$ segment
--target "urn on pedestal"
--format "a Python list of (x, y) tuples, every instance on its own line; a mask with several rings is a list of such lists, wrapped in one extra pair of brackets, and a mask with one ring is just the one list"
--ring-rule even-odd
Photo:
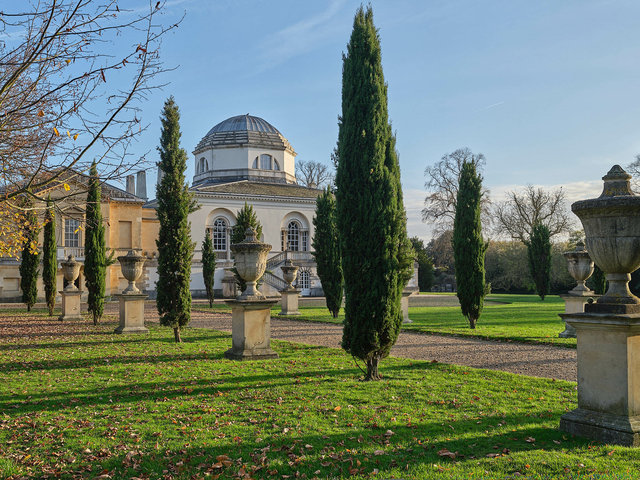
[(75, 260), (74, 255), (69, 255), (66, 261), (61, 262), (64, 279), (68, 283), (60, 293), (62, 300), (62, 313), (58, 320), (78, 320), (83, 319), (80, 312), (81, 302), (81, 291), (75, 284), (80, 272), (81, 264)]
[(633, 194), (630, 188), (630, 175), (616, 164), (604, 177), (604, 189), (599, 198), (575, 202), (571, 210), (581, 219), (585, 232), (587, 249), (594, 261), (604, 272), (609, 283), (608, 291), (594, 303), (585, 305), (584, 313), (561, 314), (562, 318), (577, 330), (578, 408), (561, 417), (560, 430), (604, 442), (632, 446), (640, 446), (640, 388), (638, 359), (640, 355), (640, 300), (629, 291), (630, 274), (640, 266), (640, 197)]
[(295, 281), (299, 267), (294, 265), (290, 259), (287, 259), (282, 267), (280, 267), (283, 273), (283, 279), (287, 282), (288, 286), (280, 292), (281, 294), (281, 303), (282, 309), (279, 315), (300, 315), (298, 308), (300, 290), (293, 287), (293, 282)]
[(232, 348), (225, 352), (225, 357), (235, 360), (254, 360), (274, 358), (278, 357), (277, 353), (270, 349), (270, 316), (271, 308), (278, 300), (267, 300), (256, 288), (256, 282), (263, 275), (266, 268), (266, 257), (272, 246), (257, 240), (255, 231), (247, 227), (245, 240), (237, 244), (232, 244), (231, 249), (234, 255), (235, 266), (239, 276), (246, 282), (247, 286), (245, 290), (237, 299), (225, 301), (232, 307)]
[(129, 250), (127, 255), (119, 256), (118, 260), (120, 264), (122, 273), (125, 278), (128, 282), (128, 286), (124, 289), (122, 293), (116, 296), (119, 300), (119, 325), (114, 332), (119, 334), (126, 333), (148, 333), (148, 329), (144, 325), (144, 310), (145, 300), (149, 297), (142, 293), (136, 285), (136, 281), (140, 278), (143, 272), (143, 267), (146, 257), (136, 254), (133, 250)]
[[(596, 297), (595, 293), (586, 286), (585, 281), (592, 275), (594, 268), (594, 263), (591, 259), (585, 247), (583, 242), (578, 242), (574, 250), (566, 252), (563, 254), (567, 262), (567, 267), (570, 274), (577, 284), (573, 289), (566, 294), (560, 295), (565, 303), (565, 313), (567, 314), (584, 312), (584, 307), (586, 303)], [(564, 338), (576, 338), (576, 331), (572, 326), (565, 322), (565, 330), (557, 336)]]

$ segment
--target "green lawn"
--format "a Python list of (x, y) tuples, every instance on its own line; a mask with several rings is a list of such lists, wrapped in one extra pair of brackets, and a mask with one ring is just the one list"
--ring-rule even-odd
[(150, 335), (119, 336), (112, 334), (115, 322), (93, 327), (88, 320), (70, 325), (46, 319), (43, 315), (14, 317), (2, 311), (0, 348), (0, 478), (96, 478), (100, 479), (161, 478), (395, 478), (532, 478), (639, 478), (640, 450), (598, 445), (557, 432), (560, 414), (576, 407), (576, 384), (427, 362), (387, 359), (382, 364), (383, 381), (375, 383), (360, 382), (361, 373), (348, 355), (339, 350), (273, 341), (279, 360), (237, 363), (223, 358), (223, 352), (230, 347), (230, 334), (186, 328), (182, 345), (173, 344), (171, 330), (152, 325)]

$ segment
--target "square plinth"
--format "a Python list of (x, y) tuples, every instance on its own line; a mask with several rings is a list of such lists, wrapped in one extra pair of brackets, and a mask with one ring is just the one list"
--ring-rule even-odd
[(148, 333), (149, 331), (144, 324), (144, 313), (145, 301), (149, 296), (142, 294), (124, 294), (113, 296), (119, 299), (119, 325), (114, 331), (114, 333), (122, 334), (129, 333)]
[(62, 299), (62, 313), (59, 319), (60, 321), (77, 320), (82, 320), (81, 311), (81, 296), (82, 292), (80, 290), (76, 291), (67, 291), (63, 290), (59, 292)]
[(577, 330), (578, 393), (578, 409), (562, 416), (560, 427), (564, 431), (603, 442), (632, 446), (639, 446), (640, 418), (640, 315), (636, 314), (628, 315), (584, 313), (560, 314), (565, 321)]
[(282, 309), (279, 315), (301, 315), (298, 309), (299, 305), (299, 298), (300, 290), (293, 289), (291, 290), (286, 290), (281, 292), (281, 305)]
[(258, 360), (278, 358), (278, 354), (270, 349), (270, 330), (271, 308), (278, 300), (232, 300), (225, 302), (232, 306), (232, 348), (225, 352), (225, 358), (236, 360)]

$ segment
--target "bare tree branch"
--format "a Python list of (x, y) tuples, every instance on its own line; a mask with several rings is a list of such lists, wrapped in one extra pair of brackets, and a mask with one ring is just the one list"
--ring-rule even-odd
[(334, 175), (329, 166), (320, 162), (312, 161), (298, 161), (296, 164), (296, 176), (298, 183), (311, 188), (323, 188), (333, 183)]

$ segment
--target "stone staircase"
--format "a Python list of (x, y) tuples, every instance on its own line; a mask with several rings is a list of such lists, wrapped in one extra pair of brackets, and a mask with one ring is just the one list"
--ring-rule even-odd
[(276, 269), (283, 265), (285, 261), (289, 259), (297, 266), (307, 266), (311, 264), (315, 264), (315, 260), (311, 252), (297, 251), (283, 251), (273, 256), (267, 260), (266, 269), (265, 273), (262, 278), (264, 282), (279, 291), (281, 291), (288, 287), (288, 284), (285, 280), (273, 273)]

